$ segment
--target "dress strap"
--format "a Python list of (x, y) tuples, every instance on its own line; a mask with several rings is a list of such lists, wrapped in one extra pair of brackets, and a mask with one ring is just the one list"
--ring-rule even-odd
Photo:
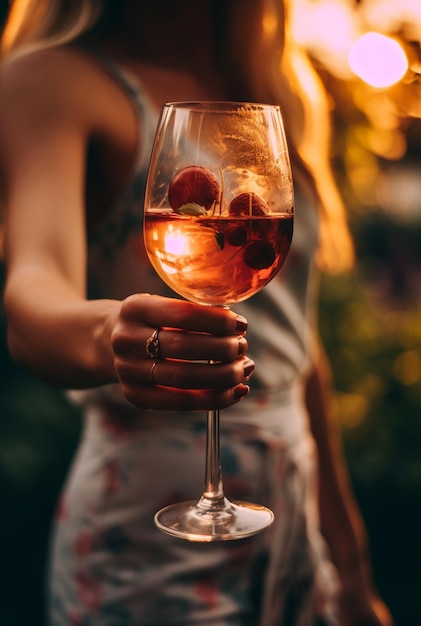
[(106, 52), (101, 48), (97, 46), (93, 46), (88, 49), (97, 59), (112, 78), (114, 78), (127, 93), (136, 101), (140, 101), (143, 96), (143, 89), (140, 84), (129, 71), (124, 68), (117, 62)]
[(106, 52), (101, 48), (97, 46), (93, 46), (88, 49), (107, 72), (111, 78), (115, 80), (127, 94), (133, 103), (137, 112), (139, 119), (139, 142), (138, 167), (148, 166), (149, 162), (150, 152), (158, 120), (158, 112), (145, 91), (138, 77), (118, 63)]

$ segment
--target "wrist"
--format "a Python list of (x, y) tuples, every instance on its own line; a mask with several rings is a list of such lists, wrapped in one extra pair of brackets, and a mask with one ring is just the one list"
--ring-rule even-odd
[(121, 302), (112, 300), (98, 300), (95, 304), (97, 308), (97, 319), (93, 333), (93, 340), (92, 361), (90, 368), (99, 385), (118, 382), (118, 378), (115, 370), (114, 361), (114, 357), (111, 340), (113, 331), (116, 325), (118, 316), (121, 306)]

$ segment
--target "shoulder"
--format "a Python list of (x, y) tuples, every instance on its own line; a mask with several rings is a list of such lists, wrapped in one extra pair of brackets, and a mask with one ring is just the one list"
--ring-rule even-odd
[(0, 100), (1, 114), (12, 121), (18, 116), (42, 123), (58, 121), (76, 125), (88, 132), (100, 131), (101, 127), (107, 125), (114, 105), (123, 106), (121, 90), (111, 81), (102, 68), (90, 54), (80, 49), (69, 47), (62, 47), (31, 52), (3, 62), (0, 68)]
[(33, 79), (63, 78), (69, 72), (69, 79), (76, 72), (79, 74), (86, 64), (87, 56), (83, 51), (76, 48), (64, 47), (49, 48), (26, 52), (21, 53), (16, 56), (6, 57), (1, 64), (1, 77), (8, 82), (18, 82)]
[(1, 64), (0, 79), (0, 96), (3, 103), (19, 107), (21, 106), (32, 107), (49, 102), (53, 104), (63, 104), (69, 101), (70, 106), (77, 98), (80, 82), (86, 73), (85, 64), (78, 55), (67, 49), (53, 49), (51, 50), (42, 50), (25, 54), (16, 58), (7, 59)]

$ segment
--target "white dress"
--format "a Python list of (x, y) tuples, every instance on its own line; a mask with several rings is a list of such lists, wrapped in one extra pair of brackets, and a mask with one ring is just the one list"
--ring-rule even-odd
[[(293, 243), (287, 262), (275, 279), (259, 294), (234, 309), (248, 318), (249, 352), (256, 364), (249, 397), (221, 414), (221, 459), (226, 497), (268, 505), (275, 513), (275, 523), (260, 535), (239, 541), (194, 544), (162, 534), (153, 524), (154, 513), (166, 503), (197, 498), (203, 487), (206, 427), (204, 415), (172, 412), (140, 411), (124, 400), (117, 385), (69, 394), (87, 413), (82, 437), (58, 507), (51, 552), (49, 607), (51, 626), (229, 626), (309, 626), (315, 624), (337, 625), (334, 598), (337, 580), (318, 530), (317, 505), (317, 460), (303, 398), (302, 378), (308, 365), (315, 292), (312, 261), (317, 242), (317, 215), (312, 203), (297, 195)], [(89, 236), (89, 297), (123, 298), (138, 291), (172, 295), (148, 264), (142, 238), (142, 203), (147, 166), (158, 115), (139, 84), (107, 59), (108, 70), (135, 101), (143, 134), (137, 171), (114, 210)]]

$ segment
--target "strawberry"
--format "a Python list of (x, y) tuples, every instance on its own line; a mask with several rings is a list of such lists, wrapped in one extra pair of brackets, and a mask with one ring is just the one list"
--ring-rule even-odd
[(197, 166), (190, 166), (181, 170), (175, 175), (170, 184), (168, 192), (168, 197), (171, 206), (175, 212), (181, 207), (190, 203), (194, 203), (208, 210), (218, 201), (220, 192), (219, 184), (217, 179), (211, 171), (203, 167)]
[(255, 193), (246, 192), (239, 195), (232, 200), (229, 207), (229, 214), (237, 216), (263, 216), (269, 213), (269, 208), (263, 199), (262, 199)]
[[(269, 207), (264, 200), (260, 198), (256, 193), (246, 192), (239, 195), (231, 201), (229, 208), (230, 215), (237, 216), (264, 217), (270, 213)], [(258, 233), (260, 236), (264, 236), (268, 235), (272, 225), (271, 222), (264, 220), (258, 220), (260, 221), (252, 224), (251, 229), (254, 233)]]
[(242, 253), (245, 264), (250, 268), (259, 270), (268, 268), (273, 264), (276, 258), (276, 255), (272, 245), (264, 240), (257, 239), (248, 243), (245, 247)]

